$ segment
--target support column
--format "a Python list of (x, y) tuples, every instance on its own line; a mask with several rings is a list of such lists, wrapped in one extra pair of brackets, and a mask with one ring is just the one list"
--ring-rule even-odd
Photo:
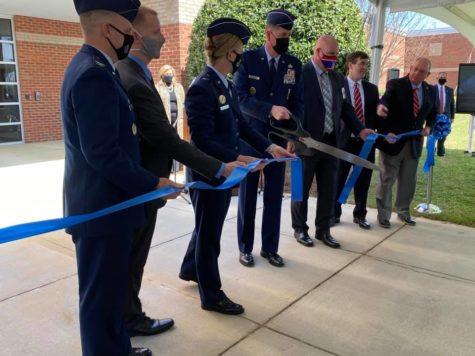
[(385, 24), (386, 12), (385, 0), (377, 0), (374, 5), (373, 10), (371, 25), (371, 32), (370, 43), (372, 52), (371, 55), (371, 67), (370, 76), (369, 81), (378, 86), (380, 73), (381, 63), (381, 59), (383, 48), (383, 40)]

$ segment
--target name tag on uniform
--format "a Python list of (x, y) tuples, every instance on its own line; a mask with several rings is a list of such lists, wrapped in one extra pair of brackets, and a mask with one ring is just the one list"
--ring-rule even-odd
[(295, 70), (290, 68), (288, 68), (283, 80), (284, 84), (295, 84), (296, 79), (295, 78)]
[(221, 106), (220, 109), (222, 111), (229, 109), (229, 105), (223, 105), (225, 106)]
[(260, 80), (260, 77), (259, 76), (249, 75), (248, 78), (251, 79), (256, 80)]

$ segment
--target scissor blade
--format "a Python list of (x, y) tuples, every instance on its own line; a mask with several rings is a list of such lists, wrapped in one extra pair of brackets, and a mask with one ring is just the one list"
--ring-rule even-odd
[(301, 137), (300, 141), (308, 147), (330, 155), (353, 164), (358, 165), (371, 170), (379, 171), (379, 167), (375, 164), (369, 161), (363, 159), (357, 156), (335, 147), (315, 140), (309, 137)]

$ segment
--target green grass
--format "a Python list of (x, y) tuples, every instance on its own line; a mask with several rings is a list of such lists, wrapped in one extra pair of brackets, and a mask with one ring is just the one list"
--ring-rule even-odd
[[(430, 219), (445, 221), (468, 226), (475, 227), (475, 157), (470, 157), (463, 152), (467, 149), (468, 139), (469, 115), (457, 115), (452, 128), (452, 132), (446, 140), (446, 155), (443, 157), (436, 157), (436, 163), (434, 169), (434, 174), (432, 194), (432, 203), (440, 207), (443, 211), (441, 214), (431, 215), (420, 214), (412, 210), (415, 216), (423, 216)], [(425, 149), (419, 164), (417, 189), (412, 208), (425, 201), (427, 180), (427, 176), (422, 170), (426, 155)], [(379, 175), (377, 172), (373, 174), (368, 200), (368, 207), (376, 208), (375, 199), (376, 185), (379, 179)], [(347, 203), (354, 204), (353, 196), (351, 196)]]

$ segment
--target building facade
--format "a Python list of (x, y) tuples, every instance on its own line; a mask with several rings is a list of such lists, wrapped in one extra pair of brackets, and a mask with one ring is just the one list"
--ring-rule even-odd
[(431, 74), (428, 79), (428, 83), (435, 84), (437, 81), (437, 74), (440, 72), (447, 72), (448, 85), (453, 88), (457, 87), (459, 63), (475, 63), (475, 47), (461, 34), (450, 28), (443, 28), (441, 29), (413, 31), (404, 36), (391, 33), (386, 33), (384, 39), (385, 48), (382, 57), (382, 68), (379, 85), (380, 89), (384, 89), (387, 79), (387, 73), (389, 69), (394, 68), (399, 69), (401, 76), (406, 75), (409, 71), (411, 63), (418, 57), (424, 56), (430, 59), (432, 63)]
[[(71, 0), (49, 0), (32, 4), (31, 0), (17, 0), (0, 5), (0, 144), (57, 140), (63, 139), (60, 112), (60, 90), (64, 71), (73, 55), (77, 52), (82, 43), (82, 33)], [(410, 63), (415, 55), (427, 55), (434, 63), (432, 72), (445, 71), (449, 73), (449, 85), (455, 87), (458, 73), (458, 64), (472, 62), (473, 45), (461, 35), (452, 31), (442, 31), (437, 33), (421, 32), (400, 36), (389, 33), (385, 34), (385, 50), (383, 58), (380, 87), (383, 91), (387, 79), (386, 74), (388, 68), (399, 68), (402, 75), (408, 72)], [(143, 4), (152, 8), (158, 12), (166, 42), (162, 50), (162, 57), (152, 63), (151, 68), (155, 78), (160, 67), (165, 64), (170, 64), (175, 68), (179, 80), (184, 81), (189, 44), (191, 40), (193, 22), (204, 0), (142, 0)], [(430, 81), (435, 83), (435, 75), (431, 75)]]
[[(69, 62), (82, 44), (82, 32), (78, 22), (66, 21), (41, 17), (26, 16), (27, 10), (21, 9), (18, 14), (12, 8), (4, 8), (0, 3), (0, 144), (62, 140), (62, 132), (60, 110), (60, 90), (64, 72)], [(192, 24), (204, 0), (142, 0), (142, 4), (149, 6), (158, 11), (166, 41), (162, 51), (162, 58), (152, 63), (151, 69), (155, 77), (161, 65), (170, 64), (175, 68), (179, 80), (186, 77), (185, 71), (188, 47), (191, 40)], [(68, 13), (67, 19), (76, 18), (75, 14)]]

